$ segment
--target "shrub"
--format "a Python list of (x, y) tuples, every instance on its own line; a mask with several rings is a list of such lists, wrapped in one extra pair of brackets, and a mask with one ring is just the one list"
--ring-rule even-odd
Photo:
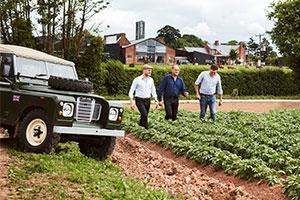
[[(241, 96), (262, 95), (284, 96), (287, 95), (295, 95), (299, 94), (296, 85), (293, 71), (287, 68), (269, 67), (265, 67), (261, 69), (240, 67), (235, 68), (237, 69), (220, 69), (218, 72), (221, 77), (224, 94), (229, 95), (233, 94)], [(119, 61), (110, 61), (107, 63), (102, 65), (108, 72), (105, 85), (110, 95), (123, 94), (127, 95), (134, 78), (142, 74), (142, 66), (128, 67), (124, 67)], [(194, 95), (194, 83), (201, 72), (209, 69), (209, 66), (201, 66), (188, 65), (184, 66), (181, 66), (181, 70), (180, 75), (183, 79), (189, 93)], [(152, 75), (156, 88), (158, 90), (159, 84), (163, 77), (171, 71), (171, 67), (164, 65), (154, 66)]]
[(104, 84), (108, 92), (108, 94), (113, 95), (120, 94), (120, 92), (124, 92), (124, 87), (125, 77), (124, 75), (125, 73), (123, 64), (119, 61), (113, 60), (109, 60), (105, 63), (101, 63), (101, 68), (103, 68), (108, 72), (106, 77), (105, 84)]

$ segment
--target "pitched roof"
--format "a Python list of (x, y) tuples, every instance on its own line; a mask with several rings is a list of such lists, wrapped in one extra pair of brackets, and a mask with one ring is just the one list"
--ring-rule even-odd
[(200, 52), (198, 53), (208, 54), (208, 50), (207, 52), (206, 48), (192, 47), (184, 47), (184, 48), (186, 51), (191, 53), (192, 52)]
[(122, 48), (126, 48), (140, 43), (148, 40), (155, 40), (155, 41), (160, 43), (165, 46), (167, 45), (165, 44), (164, 44), (158, 40), (154, 38), (145, 38), (147, 39), (142, 39), (130, 41), (130, 44), (122, 46)]
[(39, 51), (29, 48), (21, 46), (11, 45), (4, 44), (0, 44), (0, 53), (7, 53), (14, 54), (19, 57), (29, 58), (31, 59), (43, 61), (65, 65), (74, 66), (74, 63), (48, 54), (43, 52)]
[(239, 47), (239, 45), (214, 45), (215, 44), (209, 45), (208, 43), (208, 47), (212, 49), (216, 49), (217, 51), (221, 53), (222, 56), (229, 56), (230, 52), (232, 49), (237, 50)]

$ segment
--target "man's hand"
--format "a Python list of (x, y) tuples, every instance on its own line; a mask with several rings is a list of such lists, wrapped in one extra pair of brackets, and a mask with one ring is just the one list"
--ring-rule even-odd
[(160, 100), (158, 104), (160, 105), (158, 106), (160, 106), (164, 105), (163, 104), (162, 100), (161, 102)]
[(201, 98), (200, 94), (196, 94), (196, 99), (201, 100)]
[(158, 109), (160, 106), (158, 101), (155, 101), (156, 107), (154, 108)]
[(221, 106), (222, 106), (223, 102), (222, 103), (222, 99), (220, 99), (218, 105)]
[(136, 106), (134, 102), (133, 101), (130, 103), (130, 107), (133, 111), (136, 107)]

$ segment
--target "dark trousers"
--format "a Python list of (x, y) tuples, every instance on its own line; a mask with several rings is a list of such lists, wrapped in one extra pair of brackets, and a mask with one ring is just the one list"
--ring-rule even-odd
[(136, 105), (140, 113), (141, 114), (140, 119), (139, 125), (144, 127), (144, 128), (148, 129), (148, 115), (150, 107), (150, 98), (144, 98), (146, 99), (135, 97), (135, 99)]
[(177, 115), (179, 103), (178, 97), (164, 97), (164, 105), (166, 114), (165, 117), (166, 120), (170, 119), (174, 120), (173, 121), (177, 119)]

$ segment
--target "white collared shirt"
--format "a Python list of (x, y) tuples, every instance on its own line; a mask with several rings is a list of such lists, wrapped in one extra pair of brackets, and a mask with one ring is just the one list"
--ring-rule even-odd
[(213, 95), (216, 93), (216, 89), (217, 89), (217, 93), (218, 95), (222, 95), (223, 93), (221, 82), (221, 78), (219, 74), (216, 73), (214, 76), (210, 76), (210, 71), (204, 71), (203, 73), (202, 71), (195, 82), (195, 85), (200, 85), (200, 93), (203, 94)]
[[(133, 81), (129, 92), (129, 96), (131, 99), (135, 96), (135, 97), (144, 98), (149, 98), (153, 97), (156, 99), (157, 99), (157, 95), (153, 79), (150, 77), (145, 78), (142, 74), (141, 76), (136, 77)], [(134, 94), (135, 92), (135, 95)]]

